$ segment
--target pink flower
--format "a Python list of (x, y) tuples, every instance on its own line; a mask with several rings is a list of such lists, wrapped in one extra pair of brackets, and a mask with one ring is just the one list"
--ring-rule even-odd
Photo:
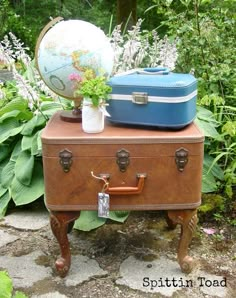
[(211, 235), (215, 233), (217, 231), (213, 228), (203, 228), (203, 230), (207, 235)]
[(68, 78), (70, 79), (68, 80), (74, 81), (78, 81), (78, 82), (82, 81), (82, 79), (80, 75), (76, 73), (71, 73), (73, 74), (70, 74)]

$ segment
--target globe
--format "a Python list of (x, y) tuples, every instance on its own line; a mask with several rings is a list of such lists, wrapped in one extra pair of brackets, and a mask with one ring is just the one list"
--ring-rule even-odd
[(83, 80), (84, 72), (88, 70), (96, 76), (102, 75), (108, 77), (111, 73), (113, 66), (113, 51), (111, 46), (109, 40), (101, 29), (88, 22), (80, 20), (64, 20), (61, 18), (57, 18), (49, 23), (42, 31), (38, 39), (35, 56), (38, 69), (43, 80), (48, 87), (59, 96), (71, 99), (75, 99), (74, 92), (75, 84), (71, 78), (78, 76)]

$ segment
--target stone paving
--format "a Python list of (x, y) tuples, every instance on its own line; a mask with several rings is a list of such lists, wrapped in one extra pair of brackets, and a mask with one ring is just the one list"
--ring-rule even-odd
[[(103, 280), (112, 279), (111, 285), (107, 285), (107, 297), (202, 297), (214, 297), (231, 298), (235, 297), (235, 290), (231, 285), (227, 284), (224, 275), (216, 275), (203, 270), (198, 265), (190, 275), (186, 275), (181, 272), (177, 263), (175, 254), (165, 254), (165, 250), (158, 258), (147, 261), (137, 258), (133, 255), (126, 257), (120, 264), (115, 275), (110, 275), (109, 270), (102, 269), (97, 259), (80, 254), (72, 254), (72, 264), (68, 275), (63, 279), (57, 276), (53, 266), (44, 265), (42, 261), (50, 259), (52, 264), (51, 252), (46, 250), (48, 245), (53, 242), (56, 248), (57, 244), (51, 232), (48, 220), (48, 214), (46, 210), (40, 211), (24, 211), (20, 210), (9, 215), (0, 221), (0, 270), (7, 270), (13, 281), (14, 289), (18, 289), (27, 293), (29, 297), (36, 298), (104, 297)], [(17, 249), (19, 241), (29, 241), (30, 236), (36, 245), (32, 251), (28, 250), (24, 255), (18, 255)], [(37, 244), (39, 240), (33, 233), (42, 230), (46, 238), (43, 250)], [(73, 247), (77, 243), (77, 233), (70, 235), (70, 242)], [(82, 239), (82, 245), (86, 251), (87, 240)], [(82, 289), (86, 289), (86, 282), (89, 284), (88, 291), (82, 292)], [(101, 285), (101, 289), (96, 289), (96, 282)], [(227, 264), (223, 264), (227, 268)]]

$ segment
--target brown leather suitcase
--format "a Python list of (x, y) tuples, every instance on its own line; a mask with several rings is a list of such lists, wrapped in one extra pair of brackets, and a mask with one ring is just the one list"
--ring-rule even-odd
[(52, 118), (42, 133), (43, 156), (46, 204), (50, 211), (50, 219), (52, 231), (57, 239), (61, 250), (61, 255), (56, 261), (56, 268), (62, 277), (66, 275), (70, 267), (71, 256), (67, 234), (69, 226), (80, 216), (80, 210), (98, 210), (99, 192), (102, 198), (104, 193), (109, 194), (110, 198), (103, 211), (108, 209), (113, 210), (167, 210), (167, 223), (172, 229), (179, 223), (181, 226), (181, 234), (178, 251), (178, 261), (183, 272), (191, 272), (194, 262), (188, 254), (188, 246), (191, 241), (193, 233), (197, 223), (197, 208), (201, 202), (201, 186), (204, 136), (194, 123), (179, 131), (169, 131), (151, 130), (106, 125), (104, 132), (97, 134), (87, 134), (82, 131), (81, 124), (65, 122), (60, 119), (60, 113), (56, 113)]
[[(46, 202), (48, 208), (52, 210), (97, 210), (97, 194), (103, 191), (104, 183), (107, 188), (105, 192), (110, 194), (110, 210), (121, 210), (190, 209), (198, 207), (201, 202), (201, 181), (204, 137), (194, 123), (180, 131), (166, 131), (127, 128), (107, 125), (103, 133), (97, 134), (89, 134), (83, 133), (80, 124), (61, 121), (58, 112), (50, 121), (44, 130), (42, 136)], [(106, 185), (104, 180), (108, 181)]]

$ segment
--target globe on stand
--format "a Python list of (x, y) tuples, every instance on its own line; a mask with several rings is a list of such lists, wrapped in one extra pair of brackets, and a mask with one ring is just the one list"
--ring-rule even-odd
[(75, 122), (80, 122), (81, 118), (80, 107), (82, 98), (75, 95), (75, 83), (71, 78), (78, 77), (82, 79), (86, 71), (90, 71), (96, 76), (103, 76), (107, 77), (111, 74), (113, 66), (113, 60), (114, 54), (110, 42), (102, 30), (94, 25), (88, 22), (80, 20), (64, 20), (60, 16), (47, 24), (41, 32), (38, 38), (35, 51), (35, 55), (36, 65), (41, 76), (46, 85), (54, 92), (60, 96), (69, 99), (74, 100), (74, 111), (61, 111), (61, 117), (64, 121)]

